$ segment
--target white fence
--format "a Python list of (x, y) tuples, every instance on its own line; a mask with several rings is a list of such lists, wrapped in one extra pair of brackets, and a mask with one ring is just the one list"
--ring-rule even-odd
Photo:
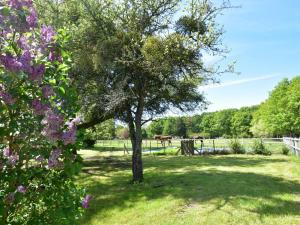
[(300, 138), (294, 138), (284, 137), (283, 140), (286, 145), (291, 149), (296, 156), (299, 156), (300, 154)]

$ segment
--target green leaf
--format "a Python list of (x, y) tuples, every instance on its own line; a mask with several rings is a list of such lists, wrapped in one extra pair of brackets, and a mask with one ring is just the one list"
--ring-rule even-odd
[(59, 90), (60, 92), (64, 94), (65, 94), (65, 89), (61, 86), (60, 85)]
[(56, 80), (54, 79), (50, 79), (49, 82), (50, 84), (55, 85), (56, 85)]
[(10, 9), (7, 7), (1, 7), (0, 10), (2, 15), (5, 16), (9, 16), (10, 14)]

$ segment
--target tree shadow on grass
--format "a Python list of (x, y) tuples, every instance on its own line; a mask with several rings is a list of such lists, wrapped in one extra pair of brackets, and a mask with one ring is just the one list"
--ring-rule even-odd
[[(148, 156), (144, 157), (144, 161), (145, 167), (149, 169), (160, 170), (170, 170), (179, 169), (187, 167), (195, 167), (200, 168), (205, 166), (210, 167), (219, 167), (217, 166), (231, 167), (235, 166), (240, 167), (244, 167), (263, 166), (269, 163), (276, 163), (287, 162), (289, 158), (283, 159), (267, 157), (252, 157), (236, 156), (232, 157), (224, 156), (204, 156), (184, 157), (172, 156), (166, 157)], [(107, 156), (103, 157), (96, 156), (85, 159), (83, 163), (83, 172), (90, 174), (99, 175), (104, 175), (108, 172), (118, 171), (126, 169), (130, 170), (131, 166), (131, 156)]]
[[(240, 204), (234, 199), (243, 199), (252, 203), (256, 207), (252, 208), (245, 208), (244, 210), (257, 213), (262, 217), (266, 215), (299, 215), (300, 207), (300, 203), (289, 198), (282, 199), (280, 196), (299, 194), (300, 188), (300, 183), (294, 181), (290, 181), (277, 177), (268, 175), (252, 173), (246, 173), (231, 171), (222, 171), (215, 169), (210, 169), (199, 171), (193, 169), (181, 171), (165, 172), (166, 168), (171, 169), (178, 169), (176, 159), (174, 163), (174, 158), (146, 159), (146, 163), (145, 182), (142, 184), (132, 185), (129, 181), (131, 177), (129, 159), (121, 161), (119, 157), (114, 157), (109, 160), (103, 159), (102, 164), (98, 165), (97, 170), (110, 174), (109, 181), (103, 181), (96, 176), (84, 176), (81, 181), (89, 181), (87, 188), (90, 193), (95, 197), (83, 220), (88, 223), (95, 215), (100, 216), (107, 210), (116, 208), (121, 211), (129, 207), (133, 207), (136, 202), (141, 201), (148, 201), (166, 197), (171, 195), (175, 198), (182, 199), (189, 204), (199, 204), (207, 202), (214, 199), (223, 199), (219, 205), (215, 204), (215, 209), (220, 209), (229, 203), (237, 209), (244, 206), (234, 204)], [(217, 158), (207, 158), (197, 164), (192, 160), (197, 166), (216, 166), (222, 164), (222, 166), (247, 166), (258, 165), (262, 163), (282, 162), (280, 159), (262, 158), (247, 160), (248, 159), (238, 157), (234, 158), (219, 157)], [(187, 158), (181, 159), (181, 168), (188, 163)], [(118, 159), (115, 164), (110, 164), (113, 159)], [(154, 166), (157, 160), (156, 170), (151, 170)], [(256, 201), (264, 202), (264, 204), (260, 204)]]
[(86, 159), (83, 163), (83, 167), (82, 172), (86, 173), (90, 175), (100, 175), (105, 176), (108, 172), (112, 172), (116, 171), (125, 170), (129, 169), (131, 167), (131, 163), (129, 157), (125, 158), (126, 157), (112, 156), (103, 157), (99, 158), (98, 156), (93, 156), (95, 157), (90, 157)]

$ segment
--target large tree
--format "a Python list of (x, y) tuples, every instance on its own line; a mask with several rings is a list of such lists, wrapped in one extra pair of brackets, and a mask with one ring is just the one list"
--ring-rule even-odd
[(186, 124), (184, 122), (183, 117), (182, 119), (181, 117), (177, 119), (176, 122), (176, 136), (183, 137), (181, 138), (186, 138), (187, 136), (187, 131)]
[(203, 59), (203, 55), (223, 55), (227, 53), (221, 42), (223, 29), (216, 21), (216, 17), (224, 9), (231, 7), (228, 1), (224, 2), (219, 6), (214, 6), (210, 0), (193, 0), (189, 1), (171, 0), (83, 0), (45, 1), (45, 0), (37, 2), (43, 12), (41, 16), (51, 20), (57, 26), (68, 26), (74, 40), (70, 45), (75, 61), (73, 69), (73, 74), (79, 90), (83, 109), (87, 114), (85, 121), (81, 128), (89, 127), (112, 117), (122, 120), (128, 124), (133, 150), (132, 161), (133, 181), (143, 181), (142, 149), (142, 125), (158, 115), (175, 108), (185, 111), (194, 110), (204, 105), (205, 99), (198, 90), (198, 86), (213, 78), (220, 71), (218, 67), (206, 66)]
[(162, 135), (164, 127), (164, 125), (163, 120), (157, 120), (159, 121), (155, 121), (151, 122), (151, 123), (147, 128), (148, 132), (152, 138), (156, 135)]
[(260, 136), (300, 136), (300, 121), (299, 117), (300, 111), (300, 77), (298, 76), (290, 80), (286, 78), (279, 82), (277, 86), (272, 90), (268, 99), (260, 105), (258, 111), (254, 114), (254, 118), (252, 124), (252, 129), (255, 135)]
[(232, 133), (235, 137), (252, 137), (253, 135), (251, 132), (251, 124), (253, 117), (254, 112), (256, 111), (258, 107), (257, 106), (254, 106), (250, 107), (244, 107), (240, 108), (237, 112), (236, 111), (231, 119), (231, 123)]

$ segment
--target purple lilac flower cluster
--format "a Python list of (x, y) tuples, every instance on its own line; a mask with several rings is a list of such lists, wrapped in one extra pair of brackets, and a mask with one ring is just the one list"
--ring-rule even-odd
[(7, 159), (7, 164), (13, 167), (14, 167), (19, 159), (19, 155), (11, 150), (10, 148), (4, 148), (3, 153), (3, 157)]
[(43, 75), (44, 75), (45, 71), (45, 65), (43, 64), (33, 65), (33, 61), (32, 63), (33, 58), (30, 52), (29, 51), (25, 51), (21, 56), (22, 57), (15, 57), (10, 54), (5, 54), (0, 55), (0, 63), (4, 66), (6, 70), (13, 72), (20, 72), (22, 71), (28, 74), (29, 79), (33, 81), (38, 81), (36, 82), (41, 83)]
[(92, 199), (92, 196), (91, 195), (87, 195), (82, 201), (82, 207), (86, 209), (89, 207), (89, 204)]
[(0, 87), (0, 99), (2, 99), (4, 103), (8, 105), (12, 105), (16, 102), (16, 98), (15, 98), (9, 93), (3, 90), (2, 91)]
[[(37, 13), (33, 7), (32, 1), (28, 0), (10, 0), (6, 3), (11, 9), (11, 15), (0, 15), (0, 26), (5, 28), (2, 32), (1, 39), (5, 40), (9, 39), (13, 36), (17, 38), (17, 43), (21, 50), (23, 50), (23, 54), (20, 56), (11, 52), (1, 51), (0, 58), (0, 63), (4, 66), (6, 70), (13, 72), (20, 72), (22, 71), (28, 74), (28, 78), (33, 81), (41, 82), (46, 69), (44, 64), (37, 64), (34, 60), (33, 55), (39, 55), (39, 53), (45, 53), (49, 56), (46, 57), (54, 60), (60, 58), (55, 52), (55, 48), (51, 45), (54, 40), (55, 33), (52, 27), (43, 25), (40, 31), (39, 43), (35, 44), (32, 43), (36, 38), (33, 31), (34, 31), (38, 24)], [(18, 21), (20, 13), (24, 11), (24, 8), (27, 8), (27, 14), (25, 23), (22, 21)], [(22, 29), (16, 29), (16, 26), (10, 26), (13, 22), (21, 26)], [(30, 32), (34, 35), (27, 35), (26, 37), (26, 32)], [(14, 27), (15, 29), (10, 28)]]
[(51, 43), (54, 39), (55, 33), (52, 27), (50, 26), (43, 25), (41, 29), (41, 39), (43, 42), (44, 43)]
[(50, 106), (47, 104), (43, 104), (40, 100), (36, 99), (35, 98), (32, 102), (32, 107), (34, 111), (35, 115), (44, 115), (46, 111), (50, 109)]
[(59, 163), (58, 159), (62, 152), (60, 149), (57, 149), (52, 151), (50, 156), (48, 160), (48, 167), (52, 169), (52, 168), (56, 168), (59, 164)]
[(25, 186), (21, 185), (19, 185), (16, 190), (16, 192), (11, 192), (7, 194), (6, 198), (5, 199), (8, 204), (12, 204), (15, 200), (16, 193), (17, 192), (24, 194), (28, 191), (27, 190)]
[(23, 194), (27, 192), (27, 190), (25, 186), (21, 185), (20, 184), (17, 188), (17, 192), (22, 193), (23, 193)]
[(42, 94), (44, 98), (49, 98), (49, 97), (54, 95), (54, 91), (52, 87), (49, 85), (44, 85), (42, 88)]
[(33, 0), (8, 0), (8, 5), (12, 8), (17, 9), (19, 10), (23, 8), (21, 7), (32, 7), (33, 2), (31, 1)]
[(26, 17), (26, 21), (30, 27), (36, 27), (38, 22), (37, 13), (34, 8), (30, 8), (30, 14)]
[(42, 119), (42, 123), (44, 126), (44, 130), (43, 128), (42, 134), (48, 138), (49, 140), (54, 142), (60, 140), (61, 138), (61, 129), (63, 125), (64, 119), (63, 117), (54, 111), (50, 109), (45, 113), (45, 116), (43, 120)]
[(76, 132), (77, 130), (76, 125), (80, 123), (81, 119), (78, 117), (74, 119), (71, 122), (67, 123), (68, 127), (68, 130), (64, 132), (62, 136), (62, 140), (63, 140), (65, 145), (72, 144), (74, 144), (76, 140)]

